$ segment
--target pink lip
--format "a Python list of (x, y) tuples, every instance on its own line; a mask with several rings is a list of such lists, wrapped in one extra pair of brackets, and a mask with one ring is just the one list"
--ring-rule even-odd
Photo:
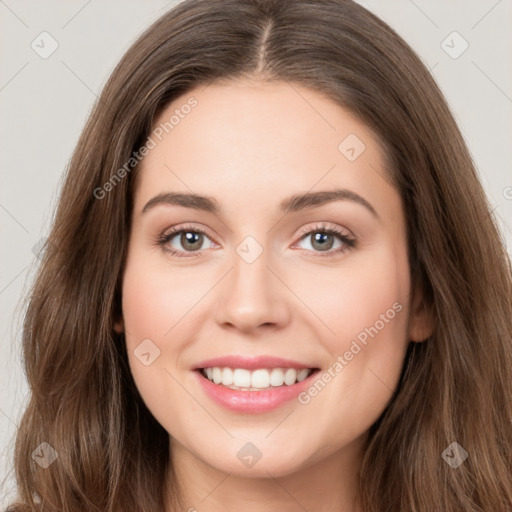
[(194, 370), (211, 367), (218, 367), (241, 368), (252, 370), (263, 368), (293, 368), (297, 369), (308, 368), (315, 368), (311, 365), (306, 365), (296, 361), (268, 356), (249, 357), (238, 355), (231, 356), (220, 357), (206, 360), (199, 363), (193, 367)]
[(199, 382), (207, 396), (218, 404), (227, 408), (235, 412), (244, 413), (262, 413), (270, 411), (295, 398), (311, 384), (312, 379), (316, 378), (318, 371), (313, 371), (307, 378), (302, 381), (289, 386), (285, 385), (273, 388), (271, 386), (268, 390), (252, 391), (246, 391), (234, 390), (221, 385), (215, 384), (202, 375), (201, 370), (196, 370), (195, 373)]

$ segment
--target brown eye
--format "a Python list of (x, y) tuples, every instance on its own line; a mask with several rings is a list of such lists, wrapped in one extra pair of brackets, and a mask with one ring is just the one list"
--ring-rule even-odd
[(179, 256), (183, 256), (183, 253), (189, 253), (190, 256), (197, 256), (201, 250), (213, 247), (213, 244), (208, 236), (201, 229), (193, 227), (195, 228), (188, 228), (174, 229), (163, 234), (162, 234), (158, 240), (158, 244), (166, 251), (172, 255)]
[(201, 233), (189, 231), (183, 231), (180, 236), (180, 242), (183, 248), (187, 251), (194, 251), (202, 248), (204, 239), (204, 235)]
[(301, 247), (315, 253), (326, 253), (321, 255), (329, 256), (337, 254), (345, 251), (355, 246), (355, 238), (338, 229), (329, 227), (317, 226), (316, 229), (311, 229), (304, 231), (299, 243), (309, 242), (305, 247)]

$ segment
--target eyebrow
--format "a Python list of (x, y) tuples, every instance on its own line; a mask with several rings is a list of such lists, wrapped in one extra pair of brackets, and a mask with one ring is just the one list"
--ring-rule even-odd
[[(284, 214), (300, 211), (305, 209), (318, 207), (336, 201), (345, 200), (354, 202), (366, 208), (374, 217), (379, 218), (378, 214), (372, 205), (364, 198), (358, 194), (348, 189), (335, 189), (315, 192), (310, 192), (294, 195), (284, 200), (280, 204), (280, 211)], [(179, 193), (170, 192), (159, 194), (148, 201), (145, 205), (141, 213), (144, 213), (158, 205), (175, 205), (215, 214), (219, 214), (221, 210), (220, 206), (215, 198), (208, 196), (204, 196), (192, 193)]]

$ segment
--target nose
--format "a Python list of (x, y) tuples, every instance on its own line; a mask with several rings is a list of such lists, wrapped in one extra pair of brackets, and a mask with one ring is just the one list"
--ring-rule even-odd
[(266, 250), (261, 255), (253, 262), (249, 263), (235, 253), (233, 260), (233, 268), (222, 281), (217, 298), (216, 319), (217, 323), (225, 328), (236, 329), (247, 334), (262, 329), (278, 329), (283, 327), (290, 321), (290, 293), (276, 275), (276, 270), (270, 268)]

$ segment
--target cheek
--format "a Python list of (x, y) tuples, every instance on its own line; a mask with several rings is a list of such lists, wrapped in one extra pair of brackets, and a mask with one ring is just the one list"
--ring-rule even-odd
[[(322, 435), (325, 440), (330, 440), (330, 446), (337, 446), (340, 436), (347, 440), (357, 437), (374, 423), (385, 409), (398, 383), (408, 342), (407, 337), (409, 281), (408, 266), (404, 255), (392, 250), (381, 252), (378, 258), (371, 258), (372, 264), (360, 260), (357, 265), (346, 266), (336, 281), (321, 281), (321, 288), (325, 298), (316, 305), (323, 314), (322, 318), (336, 334), (324, 333), (321, 340), (331, 357), (318, 378), (298, 399), (304, 405), (303, 416), (316, 418), (317, 423), (326, 425)], [(344, 427), (341, 435), (340, 425)]]
[(177, 289), (177, 283), (167, 283), (164, 275), (158, 276), (142, 268), (130, 267), (125, 275), (123, 286), (123, 313), (126, 329), (131, 334), (131, 338), (143, 336), (158, 339), (171, 327), (176, 307), (179, 303)]
[[(343, 276), (335, 283), (324, 283), (324, 294), (330, 299), (325, 301), (323, 307), (326, 321), (336, 334), (324, 337), (324, 342), (332, 358), (330, 365), (330, 376), (325, 376), (326, 381), (333, 382), (332, 393), (325, 394), (324, 399), (332, 402), (332, 408), (341, 421), (345, 414), (351, 414), (356, 424), (370, 426), (378, 417), (391, 397), (398, 382), (408, 342), (407, 335), (410, 281), (406, 253), (403, 249), (384, 248), (370, 257), (343, 269)], [(352, 404), (349, 411), (339, 403), (340, 397), (352, 397), (348, 402)], [(315, 406), (321, 405), (319, 400)]]
[[(203, 323), (201, 316), (204, 308), (208, 308), (209, 292), (219, 277), (209, 269), (182, 268), (171, 271), (169, 262), (160, 255), (157, 259), (153, 253), (135, 246), (131, 248), (123, 278), (122, 299), (122, 307), (128, 357), (131, 371), (139, 391), (150, 409), (158, 420), (166, 424), (165, 418), (160, 418), (160, 412), (168, 410), (170, 398), (178, 402), (183, 398), (179, 386), (173, 378), (176, 374), (176, 369), (186, 367), (183, 357), (188, 345), (192, 344), (199, 334)], [(149, 352), (149, 356), (139, 357)]]
[[(321, 340), (331, 357), (329, 365), (335, 383), (332, 390), (337, 389), (330, 397), (334, 400), (348, 392), (354, 396), (360, 404), (372, 404), (370, 410), (361, 405), (359, 410), (366, 410), (369, 419), (374, 420), (374, 411), (382, 410), (398, 382), (408, 342), (407, 335), (410, 283), (406, 252), (402, 245), (393, 247), (390, 243), (389, 248), (384, 245), (371, 254), (354, 260), (342, 268), (336, 280), (326, 278), (314, 281), (321, 286), (316, 293), (322, 295), (311, 308), (321, 311), (323, 323), (330, 328), (330, 334), (325, 330)], [(310, 293), (309, 298), (314, 302), (314, 294)]]
[(200, 301), (208, 290), (208, 280), (199, 278), (197, 273), (180, 271), (170, 272), (165, 261), (152, 265), (143, 263), (151, 258), (143, 254), (138, 257), (134, 254), (133, 263), (128, 265), (123, 279), (123, 315), (126, 329), (131, 335), (132, 341), (141, 337), (148, 337), (162, 343), (169, 338), (169, 334), (181, 320), (186, 317), (188, 324), (194, 315), (193, 305)]
[(315, 313), (323, 325), (321, 339), (327, 344), (331, 354), (343, 352), (347, 349), (353, 339), (365, 337), (365, 330), (377, 324), (382, 339), (389, 337), (399, 342), (398, 335), (405, 336), (407, 325), (407, 312), (409, 292), (409, 271), (405, 251), (397, 248), (383, 246), (359, 256), (348, 259), (337, 267), (318, 267), (312, 279), (311, 272), (300, 271), (295, 273), (294, 288), (311, 311)]
[[(130, 255), (123, 279), (122, 306), (129, 366), (138, 390), (148, 408), (160, 424), (168, 425), (172, 419), (170, 404), (182, 404), (182, 396), (174, 379), (174, 369), (170, 362), (178, 360), (180, 351), (179, 338), (173, 336), (172, 328), (186, 313), (185, 306), (193, 299), (187, 296), (194, 293), (177, 280), (175, 276), (171, 277), (159, 267), (147, 263), (150, 259), (147, 254), (139, 253), (135, 250)], [(173, 340), (172, 351), (169, 351), (169, 339)]]

